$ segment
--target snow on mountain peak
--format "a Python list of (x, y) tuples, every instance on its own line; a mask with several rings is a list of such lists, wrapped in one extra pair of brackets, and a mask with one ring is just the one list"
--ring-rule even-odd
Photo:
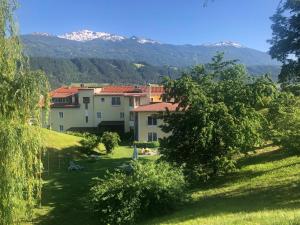
[(46, 36), (52, 36), (54, 35), (44, 32), (33, 32), (32, 35)]
[(62, 38), (75, 41), (79, 41), (83, 42), (92, 40), (97, 39), (107, 40), (114, 41), (120, 41), (125, 39), (125, 37), (108, 33), (104, 32), (96, 32), (88, 30), (80, 30), (82, 31), (67, 33), (63, 35), (57, 36), (60, 38)]
[(205, 44), (205, 46), (216, 47), (232, 47), (241, 48), (244, 46), (239, 43), (230, 41), (222, 41), (217, 43), (211, 44)]
[(153, 44), (159, 44), (159, 42), (149, 39), (143, 38), (139, 38), (138, 41), (140, 44), (144, 44), (148, 43)]

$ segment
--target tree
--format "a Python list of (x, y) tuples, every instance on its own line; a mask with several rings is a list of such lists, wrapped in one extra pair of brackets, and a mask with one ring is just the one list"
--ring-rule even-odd
[(282, 69), (279, 75), (279, 81), (285, 83), (294, 83), (300, 81), (300, 16), (300, 0), (286, 0), (281, 2), (275, 14), (270, 18), (273, 22), (272, 28), (273, 32), (272, 39), (268, 41), (271, 43), (270, 53), (272, 57), (277, 59), (283, 63)]
[(213, 58), (213, 63), (208, 65), (208, 69), (204, 66), (199, 66), (194, 69), (191, 74), (185, 74), (180, 78), (176, 80), (167, 79), (164, 81), (165, 93), (163, 97), (165, 101), (174, 101), (179, 104), (177, 112), (173, 113), (167, 112), (162, 116), (165, 122), (162, 128), (163, 131), (172, 133), (171, 135), (161, 140), (161, 146), (160, 150), (163, 159), (184, 166), (187, 172), (205, 179), (207, 179), (212, 176), (223, 174), (235, 168), (235, 155), (242, 151), (247, 151), (256, 146), (259, 146), (264, 140), (265, 134), (263, 131), (267, 124), (264, 115), (258, 111), (269, 106), (277, 91), (276, 87), (268, 77), (264, 77), (253, 80), (248, 77), (244, 67), (233, 62), (223, 62), (222, 53)]
[(80, 142), (80, 143), (84, 149), (88, 152), (92, 152), (99, 144), (101, 140), (100, 139), (98, 136), (89, 134), (90, 135), (85, 135), (85, 136)]
[(146, 217), (161, 215), (165, 215), (171, 211), (180, 203), (184, 200), (185, 194), (185, 180), (181, 169), (173, 167), (167, 163), (163, 162), (155, 162), (153, 161), (141, 163), (136, 161), (131, 163), (130, 167), (132, 170), (130, 174), (126, 174), (122, 171), (107, 172), (105, 179), (94, 178), (95, 183), (90, 191), (90, 203), (91, 207), (98, 219), (100, 224), (136, 224), (137, 220), (145, 220)]
[(287, 92), (282, 92), (272, 103), (269, 110), (268, 116), (271, 123), (271, 129), (272, 139), (274, 143), (282, 147), (287, 150), (298, 151), (299, 154), (300, 148), (300, 104), (299, 99), (292, 94)]
[(16, 8), (16, 3), (12, 0), (1, 0), (0, 3), (0, 104), (0, 188), (0, 224), (10, 225), (11, 224), (20, 224), (31, 216), (32, 210), (41, 194), (41, 182), (40, 177), (42, 167), (40, 157), (43, 144), (40, 129), (38, 125), (30, 125), (30, 121), (38, 121), (40, 117), (40, 111), (41, 95), (45, 96), (45, 106), (47, 107), (48, 84), (44, 74), (41, 72), (34, 72), (30, 71), (26, 60), (23, 56), (19, 38), (17, 34), (14, 22), (13, 13)]
[(101, 141), (104, 145), (106, 149), (107, 153), (111, 153), (114, 149), (116, 147), (117, 147), (121, 140), (120, 139), (120, 135), (119, 137), (118, 133), (112, 132), (104, 132), (101, 138)]

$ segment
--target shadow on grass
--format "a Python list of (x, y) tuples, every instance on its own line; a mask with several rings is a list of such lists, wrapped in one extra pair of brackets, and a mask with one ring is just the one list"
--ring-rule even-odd
[(246, 156), (238, 161), (238, 167), (242, 167), (250, 165), (258, 164), (263, 163), (272, 162), (276, 161), (281, 160), (289, 156), (295, 155), (297, 153), (289, 151), (281, 149), (282, 148), (278, 148), (271, 151), (264, 152), (253, 156)]
[[(205, 218), (213, 216), (223, 215), (227, 213), (241, 213), (248, 212), (246, 213), (257, 212), (267, 210), (275, 210), (296, 209), (300, 209), (300, 183), (298, 182), (292, 185), (279, 185), (274, 187), (252, 189), (244, 192), (235, 192), (233, 191), (207, 197), (203, 197), (196, 202), (186, 205), (185, 208), (175, 214), (162, 218), (165, 224), (171, 224), (178, 223), (197, 218)], [(159, 224), (152, 221), (149, 221), (142, 224)]]
[[(48, 161), (50, 165), (50, 171), (45, 171), (43, 179), (44, 179), (45, 183), (43, 187), (42, 198), (42, 209), (39, 211), (48, 211), (39, 217), (34, 221), (36, 224), (49, 225), (55, 225), (53, 224), (65, 225), (69, 224), (76, 225), (82, 224), (86, 225), (93, 224), (98, 224), (87, 206), (86, 199), (91, 185), (92, 177), (103, 177), (103, 176), (107, 170), (113, 170), (124, 163), (128, 163), (132, 158), (111, 158), (107, 156), (100, 156), (100, 158), (95, 161), (91, 161), (88, 157), (80, 153), (80, 147), (73, 147), (59, 150), (59, 155), (62, 155), (59, 163), (56, 151), (53, 149), (49, 149), (49, 160), (46, 155), (44, 159), (45, 168), (46, 170)], [(81, 171), (67, 171), (69, 160), (77, 160), (77, 163), (85, 168)]]
[[(204, 218), (229, 213), (248, 213), (266, 210), (299, 209), (300, 207), (300, 180), (296, 176), (291, 183), (278, 183), (274, 185), (265, 187), (263, 183), (259, 185), (255, 185), (251, 188), (246, 187), (240, 188), (235, 188), (230, 191), (226, 191), (226, 189), (221, 193), (205, 195), (200, 197), (196, 200), (186, 203), (184, 207), (180, 210), (171, 215), (148, 221), (140, 224), (160, 224), (156, 221), (162, 221), (166, 224), (178, 223), (197, 218)], [(237, 183), (249, 181), (257, 177), (262, 176), (267, 173), (273, 174), (282, 169), (294, 166), (299, 165), (299, 161), (295, 162), (287, 163), (284, 165), (272, 166), (271, 168), (263, 171), (251, 171), (253, 170), (240, 171), (221, 177), (216, 178), (212, 180), (207, 184), (203, 184), (201, 188), (195, 189), (189, 192), (194, 193), (200, 190), (205, 191), (211, 189), (217, 189), (226, 186), (233, 186)], [(239, 163), (243, 166), (263, 163), (274, 162), (295, 155), (294, 153), (278, 149), (268, 152), (263, 153), (242, 159)]]

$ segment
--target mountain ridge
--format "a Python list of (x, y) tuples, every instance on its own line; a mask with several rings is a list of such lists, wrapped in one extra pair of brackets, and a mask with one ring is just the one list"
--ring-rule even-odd
[(129, 38), (109, 33), (85, 30), (81, 32), (73, 32), (63, 35), (54, 36), (49, 34), (42, 33), (38, 33), (20, 36), (24, 44), (26, 54), (33, 57), (55, 57), (70, 58), (77, 57), (100, 58), (116, 59), (132, 61), (143, 61), (156, 66), (161, 66), (165, 65), (182, 67), (191, 66), (198, 64), (204, 64), (210, 62), (211, 58), (218, 52), (224, 52), (226, 60), (238, 59), (243, 64), (248, 65), (280, 65), (277, 61), (272, 59), (267, 53), (252, 49), (235, 42), (229, 41), (225, 41), (213, 44), (191, 45), (177, 45), (162, 43), (146, 38), (141, 38), (134, 36)]

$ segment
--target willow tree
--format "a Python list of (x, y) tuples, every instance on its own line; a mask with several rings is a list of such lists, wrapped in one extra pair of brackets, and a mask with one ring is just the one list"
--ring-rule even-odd
[(40, 177), (42, 166), (39, 155), (42, 149), (42, 141), (39, 123), (40, 113), (40, 104), (41, 96), (46, 96), (48, 89), (48, 83), (43, 73), (30, 71), (27, 61), (22, 53), (22, 49), (14, 21), (14, 11), (17, 5), (15, 0), (0, 0), (0, 225), (19, 224), (31, 217), (32, 211), (41, 192), (41, 186)]

